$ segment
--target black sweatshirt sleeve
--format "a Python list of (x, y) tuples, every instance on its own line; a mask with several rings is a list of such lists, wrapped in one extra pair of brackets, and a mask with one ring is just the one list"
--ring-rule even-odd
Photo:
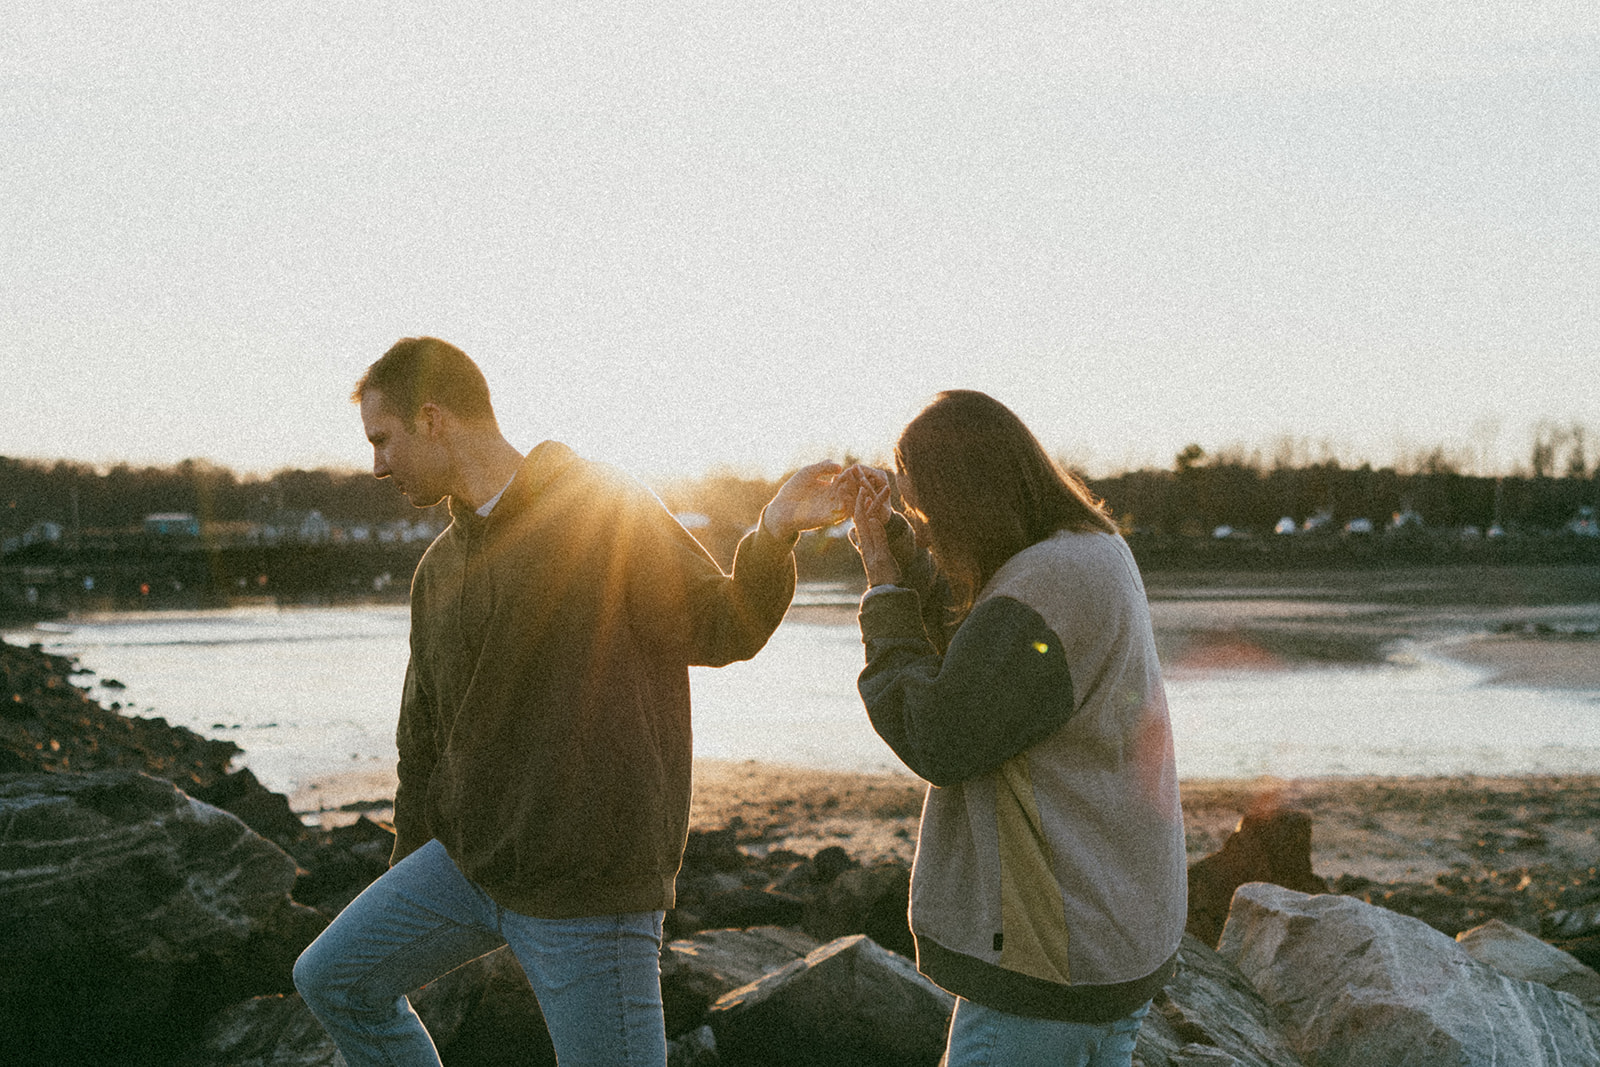
[(889, 590), (865, 598), (860, 617), (867, 662), (857, 684), (875, 730), (911, 770), (936, 786), (951, 785), (993, 769), (1053, 733), (1071, 717), (1075, 708), (1072, 683), (1061, 642), (1035, 610), (1010, 597), (993, 597), (977, 605), (955, 633), (944, 656), (936, 653), (924, 633), (918, 595), (911, 590)]
[(885, 528), (889, 548), (901, 572), (898, 585), (915, 591), (920, 598), (920, 607), (924, 628), (935, 650), (943, 654), (951, 638), (950, 614), (951, 593), (949, 582), (936, 567), (928, 550), (917, 543), (913, 529), (905, 517), (896, 511)]

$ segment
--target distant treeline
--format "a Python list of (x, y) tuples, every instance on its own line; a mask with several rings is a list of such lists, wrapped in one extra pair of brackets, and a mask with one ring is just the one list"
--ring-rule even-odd
[[(292, 601), (404, 596), (418, 557), (449, 516), (419, 512), (392, 488), (363, 472), (286, 470), (268, 477), (245, 477), (206, 463), (102, 470), (71, 462), (43, 463), (0, 458), (0, 617), (29, 617), (134, 604), (207, 605), (260, 596)], [(1142, 568), (1158, 570), (1294, 569), (1416, 565), (1600, 565), (1600, 539), (1594, 526), (1600, 471), (1480, 477), (1437, 466), (1408, 473), (1325, 462), (1290, 468), (1208, 455), (1193, 446), (1179, 454), (1172, 470), (1142, 470), (1088, 482), (1116, 513)], [(781, 481), (723, 472), (656, 486), (664, 502), (724, 566)], [(837, 529), (803, 537), (795, 555), (803, 579), (858, 582), (862, 572), (853, 548)], [(435, 521), (422, 537), (384, 535), (429, 516)], [(175, 512), (195, 518), (172, 528), (146, 518)]]
[[(1209, 536), (1220, 526), (1263, 537), (1285, 518), (1300, 526), (1322, 515), (1335, 531), (1354, 518), (1368, 520), (1379, 532), (1398, 515), (1410, 514), (1431, 530), (1499, 527), (1511, 534), (1561, 530), (1585, 508), (1600, 504), (1600, 471), (1573, 465), (1560, 472), (1490, 477), (1463, 474), (1441, 460), (1404, 474), (1392, 468), (1347, 467), (1332, 459), (1293, 468), (1227, 455), (1209, 456), (1198, 446), (1188, 446), (1168, 470), (1141, 470), (1088, 481), (1130, 532), (1167, 536)], [(55, 523), (67, 532), (133, 530), (153, 513), (188, 513), (205, 529), (244, 523), (269, 523), (315, 511), (334, 523), (378, 523), (422, 516), (390, 485), (362, 471), (286, 470), (267, 476), (241, 476), (226, 468), (193, 459), (168, 467), (95, 466), (68, 461), (46, 462), (0, 457), (0, 538), (17, 537), (39, 522)], [(781, 480), (745, 477), (723, 472), (657, 486), (671, 510), (705, 516), (707, 536), (717, 542), (751, 525)]]
[(38, 522), (52, 522), (66, 529), (117, 531), (138, 527), (147, 515), (158, 513), (187, 513), (195, 516), (203, 526), (226, 523), (273, 522), (283, 515), (317, 511), (330, 520), (378, 523), (400, 518), (416, 518), (419, 514), (391, 483), (378, 481), (367, 472), (290, 469), (267, 476), (240, 476), (232, 470), (203, 461), (187, 460), (170, 467), (137, 467), (121, 464), (106, 469), (71, 461), (46, 462), (0, 457), (0, 536), (16, 536)]
[(1299, 468), (1268, 469), (1236, 461), (1209, 461), (1197, 450), (1180, 454), (1174, 470), (1132, 472), (1089, 483), (1113, 507), (1125, 527), (1172, 535), (1209, 533), (1224, 525), (1255, 534), (1268, 534), (1285, 517), (1300, 526), (1321, 516), (1336, 531), (1352, 520), (1365, 519), (1379, 532), (1400, 516), (1430, 529), (1460, 530), (1471, 526), (1484, 533), (1497, 525), (1510, 534), (1560, 530), (1600, 498), (1600, 471), (1593, 475), (1481, 477), (1443, 468), (1402, 474), (1393, 468), (1341, 467), (1336, 460)]

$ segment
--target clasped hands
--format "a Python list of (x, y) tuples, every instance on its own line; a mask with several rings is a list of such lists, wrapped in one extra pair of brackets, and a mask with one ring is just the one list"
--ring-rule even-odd
[(894, 512), (890, 504), (890, 480), (886, 472), (860, 463), (847, 468), (829, 461), (806, 466), (789, 478), (767, 506), (764, 520), (770, 533), (781, 538), (795, 537), (800, 531), (832, 525), (850, 517), (854, 522), (850, 539), (860, 552), (870, 585), (895, 584), (900, 578), (899, 567), (889, 550), (886, 527)]

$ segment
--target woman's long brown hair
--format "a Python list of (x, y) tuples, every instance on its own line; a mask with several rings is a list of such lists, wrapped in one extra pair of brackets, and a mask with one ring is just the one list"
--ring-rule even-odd
[(984, 393), (970, 390), (943, 391), (904, 428), (894, 452), (904, 502), (926, 532), (933, 558), (951, 580), (959, 614), (964, 613), (983, 586), (1016, 553), (1063, 530), (1116, 533), (1117, 528), (1104, 503), (1095, 497), (1081, 480), (1055, 463), (1022, 421), (1008, 407)]

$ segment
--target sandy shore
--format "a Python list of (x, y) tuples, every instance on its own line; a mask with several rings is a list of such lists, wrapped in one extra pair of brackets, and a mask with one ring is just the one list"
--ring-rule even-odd
[[(1330, 880), (1346, 874), (1382, 881), (1431, 881), (1447, 871), (1470, 877), (1541, 866), (1578, 871), (1600, 864), (1600, 846), (1593, 829), (1600, 816), (1600, 776), (1520, 778), (1332, 778), (1291, 781), (1187, 781), (1181, 785), (1190, 861), (1216, 851), (1248, 810), (1277, 804), (1310, 812), (1313, 820), (1313, 869)], [(923, 786), (911, 776), (837, 774), (758, 764), (699, 764), (693, 821), (699, 829), (736, 825), (742, 838), (806, 853), (836, 843), (862, 860), (912, 857)]]
[[(1333, 778), (1298, 780), (1204, 780), (1183, 782), (1182, 789), (1190, 861), (1216, 851), (1247, 811), (1274, 803), (1307, 811), (1313, 819), (1313, 869), (1329, 880), (1350, 874), (1382, 882), (1429, 882), (1449, 872), (1473, 881), (1498, 872), (1542, 869), (1579, 872), (1600, 865), (1600, 841), (1593, 829), (1600, 820), (1600, 775), (1509, 778)], [(806, 855), (837, 844), (862, 861), (911, 860), (924, 786), (910, 775), (829, 772), (753, 763), (697, 761), (692, 826), (699, 831), (732, 827), (748, 848), (789, 849)], [(365, 814), (384, 821), (392, 814), (383, 798), (392, 796), (392, 774), (366, 772), (320, 782), (291, 798), (297, 811), (325, 810), (329, 825)]]

